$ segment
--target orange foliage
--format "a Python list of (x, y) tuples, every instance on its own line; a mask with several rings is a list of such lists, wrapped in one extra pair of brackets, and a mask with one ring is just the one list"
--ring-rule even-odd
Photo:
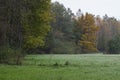
[(96, 33), (98, 30), (98, 28), (95, 24), (94, 16), (91, 14), (86, 13), (86, 15), (83, 15), (78, 19), (77, 24), (78, 22), (78, 27), (80, 27), (81, 31), (81, 39), (80, 39), (78, 44), (82, 47), (81, 48), (82, 52), (86, 52), (84, 53), (89, 52), (97, 52), (96, 43)]

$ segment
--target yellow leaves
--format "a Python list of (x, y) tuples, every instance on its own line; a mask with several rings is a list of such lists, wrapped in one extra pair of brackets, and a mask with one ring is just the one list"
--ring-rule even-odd
[(83, 50), (83, 52), (97, 52), (98, 51), (96, 47), (95, 43), (88, 41), (79, 41), (79, 43)]
[(83, 52), (92, 52), (97, 51), (96, 44), (96, 33), (98, 30), (98, 28), (95, 24), (94, 16), (91, 14), (86, 13), (86, 14), (81, 16), (77, 21), (77, 27), (80, 27), (77, 29), (82, 29), (80, 30), (81, 32), (81, 38), (78, 44), (79, 44)]
[(39, 21), (47, 22), (51, 20), (51, 19), (52, 18), (47, 16), (51, 16), (50, 12), (43, 11), (41, 14), (38, 10), (37, 12), (38, 16), (37, 17), (41, 20)]
[(89, 47), (95, 46), (95, 44), (89, 41), (80, 41), (80, 45), (86, 47), (87, 48), (91, 48)]
[(87, 37), (84, 33), (81, 38), (81, 40), (87, 40)]

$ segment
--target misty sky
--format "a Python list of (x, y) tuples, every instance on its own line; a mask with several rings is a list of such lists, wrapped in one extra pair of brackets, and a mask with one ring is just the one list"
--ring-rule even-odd
[(105, 15), (106, 14), (111, 17), (115, 17), (119, 19), (120, 19), (120, 0), (52, 0), (52, 2), (57, 1), (64, 4), (67, 9), (68, 7), (72, 9), (71, 10), (75, 13), (77, 12), (79, 8), (81, 9), (83, 13), (88, 12), (96, 15), (100, 15), (101, 17)]

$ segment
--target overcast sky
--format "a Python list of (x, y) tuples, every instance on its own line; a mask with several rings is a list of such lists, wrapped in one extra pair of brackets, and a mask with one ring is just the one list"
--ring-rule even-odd
[(66, 8), (69, 8), (67, 7), (71, 8), (71, 9), (75, 14), (77, 12), (79, 8), (81, 9), (83, 13), (88, 12), (96, 15), (100, 15), (101, 17), (106, 14), (111, 17), (115, 17), (119, 19), (120, 19), (120, 0), (52, 0), (52, 2), (57, 1), (65, 5)]

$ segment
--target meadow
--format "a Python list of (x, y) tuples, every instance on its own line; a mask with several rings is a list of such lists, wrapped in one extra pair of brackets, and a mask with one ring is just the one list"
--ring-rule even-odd
[(26, 56), (23, 62), (23, 64), (18, 66), (14, 65), (7, 65), (1, 64), (0, 67), (0, 80), (120, 80), (120, 55), (114, 55), (96, 54), (85, 54), (77, 55), (79, 54), (73, 55), (56, 55), (50, 54), (52, 55), (30, 55)]

